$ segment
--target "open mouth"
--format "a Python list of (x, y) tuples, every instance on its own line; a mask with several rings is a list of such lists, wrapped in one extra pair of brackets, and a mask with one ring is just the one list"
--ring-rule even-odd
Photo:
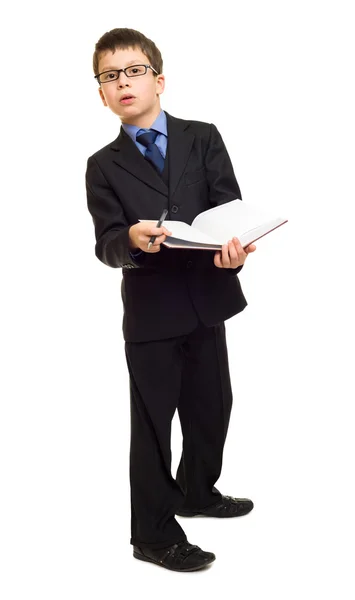
[(134, 96), (130, 95), (125, 95), (120, 99), (120, 103), (124, 104), (128, 104), (132, 102), (135, 98)]

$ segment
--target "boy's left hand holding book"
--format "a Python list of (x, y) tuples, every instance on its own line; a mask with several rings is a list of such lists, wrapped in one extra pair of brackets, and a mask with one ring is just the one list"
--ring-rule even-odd
[(235, 237), (226, 244), (224, 244), (221, 251), (216, 251), (214, 257), (214, 263), (216, 267), (221, 268), (236, 268), (243, 265), (249, 253), (254, 252), (256, 248), (255, 244), (251, 244), (243, 249), (238, 238)]

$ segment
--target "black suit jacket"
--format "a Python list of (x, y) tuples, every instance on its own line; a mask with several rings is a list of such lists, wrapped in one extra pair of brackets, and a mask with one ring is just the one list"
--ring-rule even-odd
[(198, 318), (208, 327), (232, 317), (247, 306), (237, 274), (242, 269), (221, 269), (214, 265), (214, 251), (171, 249), (161, 246), (160, 252), (153, 254), (146, 253), (134, 260), (129, 253), (129, 228), (140, 219), (158, 220), (165, 207), (169, 210), (166, 220), (179, 220), (190, 224), (199, 213), (212, 207), (242, 197), (230, 159), (220, 134), (213, 124), (179, 119), (167, 114), (169, 187), (144, 157), (122, 127), (118, 138), (88, 158), (86, 174), (87, 204), (94, 223), (96, 240), (95, 253), (98, 259), (110, 267), (121, 268), (123, 274), (121, 288), (124, 309), (123, 326), (124, 340), (131, 342), (140, 342), (158, 340), (189, 333), (198, 325)]

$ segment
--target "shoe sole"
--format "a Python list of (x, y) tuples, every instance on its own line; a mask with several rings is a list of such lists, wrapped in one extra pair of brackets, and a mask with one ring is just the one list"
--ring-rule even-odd
[(143, 556), (134, 552), (133, 551), (133, 555), (136, 559), (152, 563), (164, 568), (175, 571), (180, 572), (189, 572), (202, 569), (214, 562), (215, 558), (207, 562), (202, 565), (190, 568), (180, 569), (175, 569), (164, 564), (154, 560), (148, 557)]
[(193, 517), (214, 518), (233, 518), (245, 516), (251, 512), (252, 511), (248, 511), (248, 512), (242, 514), (236, 515), (222, 515), (222, 514), (217, 516), (213, 515), (209, 515), (201, 513), (195, 512), (197, 513), (174, 513), (178, 516), (185, 517)]

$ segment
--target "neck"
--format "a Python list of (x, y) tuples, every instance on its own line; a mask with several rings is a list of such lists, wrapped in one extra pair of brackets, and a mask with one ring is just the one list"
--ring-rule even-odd
[(121, 119), (121, 122), (125, 124), (135, 125), (136, 126), (143, 129), (149, 129), (152, 125), (158, 116), (161, 111), (160, 101), (154, 108), (149, 110), (149, 112), (140, 114), (141, 115), (136, 115), (131, 118), (125, 119)]

